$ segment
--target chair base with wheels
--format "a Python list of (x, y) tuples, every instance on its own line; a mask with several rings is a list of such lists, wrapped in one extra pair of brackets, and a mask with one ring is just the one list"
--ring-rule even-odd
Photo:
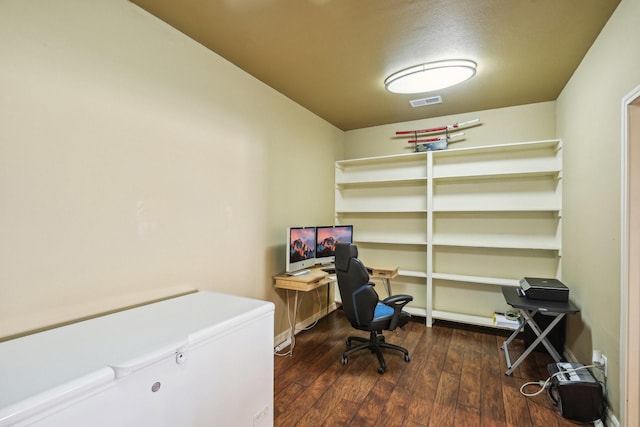
[[(408, 350), (400, 346), (388, 343), (385, 341), (385, 337), (378, 331), (370, 331), (370, 336), (368, 340), (365, 338), (357, 336), (349, 336), (346, 341), (347, 349), (343, 354), (341, 364), (346, 365), (348, 361), (348, 356), (353, 353), (362, 350), (368, 349), (377, 356), (380, 366), (378, 369), (378, 373), (382, 374), (386, 372), (386, 363), (381, 350), (384, 348), (395, 350), (403, 353), (403, 358), (405, 362), (411, 361)], [(351, 349), (352, 341), (360, 342), (363, 343)]]

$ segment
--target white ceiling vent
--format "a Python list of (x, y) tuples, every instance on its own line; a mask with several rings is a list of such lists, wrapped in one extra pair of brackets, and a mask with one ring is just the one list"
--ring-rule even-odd
[(413, 108), (418, 107), (436, 104), (442, 103), (442, 99), (441, 96), (432, 96), (434, 97), (423, 98), (421, 99), (411, 100), (410, 103)]

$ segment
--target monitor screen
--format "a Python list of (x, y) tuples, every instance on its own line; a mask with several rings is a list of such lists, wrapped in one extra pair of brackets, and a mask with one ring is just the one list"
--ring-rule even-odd
[(304, 269), (309, 267), (315, 265), (316, 237), (316, 227), (290, 227), (287, 231), (287, 249), (286, 272), (292, 272)]
[(349, 243), (353, 242), (353, 225), (337, 225), (335, 226), (322, 226), (316, 227), (316, 263), (323, 264), (333, 263), (335, 259), (335, 247), (337, 242)]

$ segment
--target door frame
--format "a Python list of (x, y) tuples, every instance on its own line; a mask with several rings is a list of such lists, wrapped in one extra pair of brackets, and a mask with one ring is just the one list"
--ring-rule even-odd
[(622, 425), (640, 425), (640, 415), (637, 402), (640, 402), (640, 316), (637, 309), (640, 304), (640, 269), (637, 262), (640, 258), (640, 207), (640, 168), (636, 165), (640, 164), (640, 85), (622, 99), (622, 136), (621, 159), (621, 301), (620, 311), (621, 315), (620, 332), (620, 381)]

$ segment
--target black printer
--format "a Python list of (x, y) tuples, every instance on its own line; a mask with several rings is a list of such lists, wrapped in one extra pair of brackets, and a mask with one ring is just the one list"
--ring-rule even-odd
[(563, 302), (567, 302), (569, 298), (569, 289), (559, 280), (551, 278), (540, 278), (524, 277), (519, 283), (523, 295), (530, 299)]

